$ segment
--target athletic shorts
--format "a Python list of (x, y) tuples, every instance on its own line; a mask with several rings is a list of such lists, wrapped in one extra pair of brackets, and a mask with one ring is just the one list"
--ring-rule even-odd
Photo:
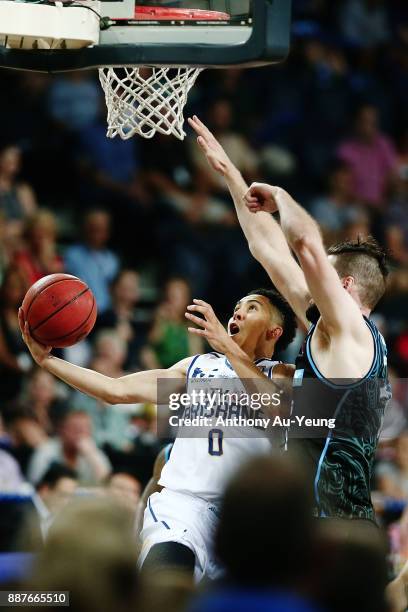
[(142, 566), (150, 550), (154, 545), (166, 542), (175, 542), (186, 546), (195, 554), (195, 581), (199, 582), (204, 576), (210, 579), (216, 579), (222, 575), (222, 570), (215, 558), (213, 546), (215, 532), (218, 520), (218, 509), (215, 505), (195, 496), (177, 492), (164, 488), (161, 492), (155, 493), (150, 496), (144, 513), (143, 527), (140, 536), (142, 544), (138, 565)]

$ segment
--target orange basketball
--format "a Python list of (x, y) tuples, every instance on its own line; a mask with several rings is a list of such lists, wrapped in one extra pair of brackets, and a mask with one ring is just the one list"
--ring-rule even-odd
[(94, 296), (88, 286), (80, 279), (71, 275), (59, 273), (46, 276), (32, 285), (25, 295), (22, 305), (25, 319), (28, 323), (31, 335), (35, 340), (44, 345), (61, 348), (72, 346), (87, 336), (94, 326), (97, 314), (97, 308)]

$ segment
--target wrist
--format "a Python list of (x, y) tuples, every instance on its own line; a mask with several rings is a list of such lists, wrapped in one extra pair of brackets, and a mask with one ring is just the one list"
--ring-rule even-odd
[(235, 357), (246, 357), (247, 359), (247, 356), (234, 341), (233, 339), (229, 337), (229, 339), (225, 348), (225, 356), (230, 360), (234, 358)]
[(235, 165), (229, 160), (227, 164), (225, 165), (224, 178), (228, 181), (233, 181), (237, 180), (242, 179), (242, 175), (241, 173)]
[(36, 361), (39, 366), (46, 370), (50, 370), (52, 365), (52, 361), (55, 359), (53, 355), (49, 354), (46, 354), (48, 355)]

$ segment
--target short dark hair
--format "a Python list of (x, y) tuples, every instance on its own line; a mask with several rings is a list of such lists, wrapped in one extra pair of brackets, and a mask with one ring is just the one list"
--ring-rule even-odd
[(331, 246), (328, 250), (328, 255), (332, 255), (336, 256), (336, 261), (335, 268), (341, 278), (348, 276), (352, 276), (356, 279), (361, 302), (370, 309), (374, 308), (385, 292), (386, 286), (386, 280), (388, 275), (387, 254), (385, 250), (373, 237), (370, 236), (364, 239), (360, 237), (356, 240), (345, 241)]
[(314, 520), (312, 516), (312, 502), (303, 467), (285, 457), (275, 456), (260, 456), (249, 461), (242, 466), (227, 485), (220, 508), (220, 516), (215, 538), (215, 546), (217, 555), (227, 570), (229, 578), (243, 586), (271, 587), (276, 586), (283, 588), (294, 585), (305, 572), (310, 560), (314, 529)]
[(74, 480), (78, 479), (77, 473), (69, 467), (57, 462), (53, 462), (41, 478), (36, 485), (36, 489), (43, 487), (43, 486), (54, 487), (60, 479), (64, 478), (68, 478)]
[(297, 324), (296, 317), (292, 309), (289, 304), (277, 290), (262, 288), (260, 289), (250, 291), (247, 295), (259, 295), (268, 299), (272, 306), (274, 306), (281, 314), (283, 321), (283, 332), (276, 344), (277, 349), (282, 350), (286, 349), (293, 340), (296, 334)]

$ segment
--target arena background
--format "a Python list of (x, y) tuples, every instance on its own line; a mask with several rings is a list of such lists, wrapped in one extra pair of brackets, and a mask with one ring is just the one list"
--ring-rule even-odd
[[(115, 377), (142, 369), (167, 366), (204, 348), (187, 336), (184, 309), (193, 296), (209, 301), (224, 322), (237, 299), (250, 289), (269, 284), (261, 268), (251, 257), (236, 220), (231, 200), (222, 181), (210, 171), (190, 131), (185, 142), (159, 135), (149, 141), (137, 138), (127, 141), (106, 139), (105, 104), (95, 70), (54, 76), (1, 70), (0, 128), (0, 490), (5, 493), (2, 512), (0, 545), (3, 551), (15, 550), (14, 534), (19, 523), (12, 493), (28, 491), (26, 483), (36, 484), (54, 459), (52, 453), (41, 452), (71, 419), (69, 435), (86, 439), (83, 464), (77, 475), (79, 488), (96, 487), (117, 495), (109, 473), (130, 474), (119, 482), (119, 497), (135, 511), (140, 493), (152, 474), (153, 462), (163, 443), (154, 436), (154, 406), (129, 406), (126, 411), (105, 405), (69, 389), (32, 365), (18, 331), (17, 310), (28, 286), (50, 272), (65, 271), (82, 277), (96, 294), (99, 312), (96, 328), (88, 340), (62, 354), (69, 360)], [(294, 0), (293, 39), (289, 59), (282, 65), (260, 69), (204, 71), (190, 95), (185, 116), (195, 113), (209, 126), (249, 182), (260, 180), (285, 187), (320, 223), (326, 243), (373, 234), (392, 254), (388, 291), (373, 315), (388, 344), (394, 397), (388, 410), (378, 457), (374, 497), (380, 521), (390, 537), (393, 566), (398, 569), (408, 556), (408, 409), (408, 271), (408, 12), (405, 0)], [(301, 334), (282, 357), (292, 363), (302, 339)], [(99, 460), (99, 471), (89, 470), (92, 455)]]

